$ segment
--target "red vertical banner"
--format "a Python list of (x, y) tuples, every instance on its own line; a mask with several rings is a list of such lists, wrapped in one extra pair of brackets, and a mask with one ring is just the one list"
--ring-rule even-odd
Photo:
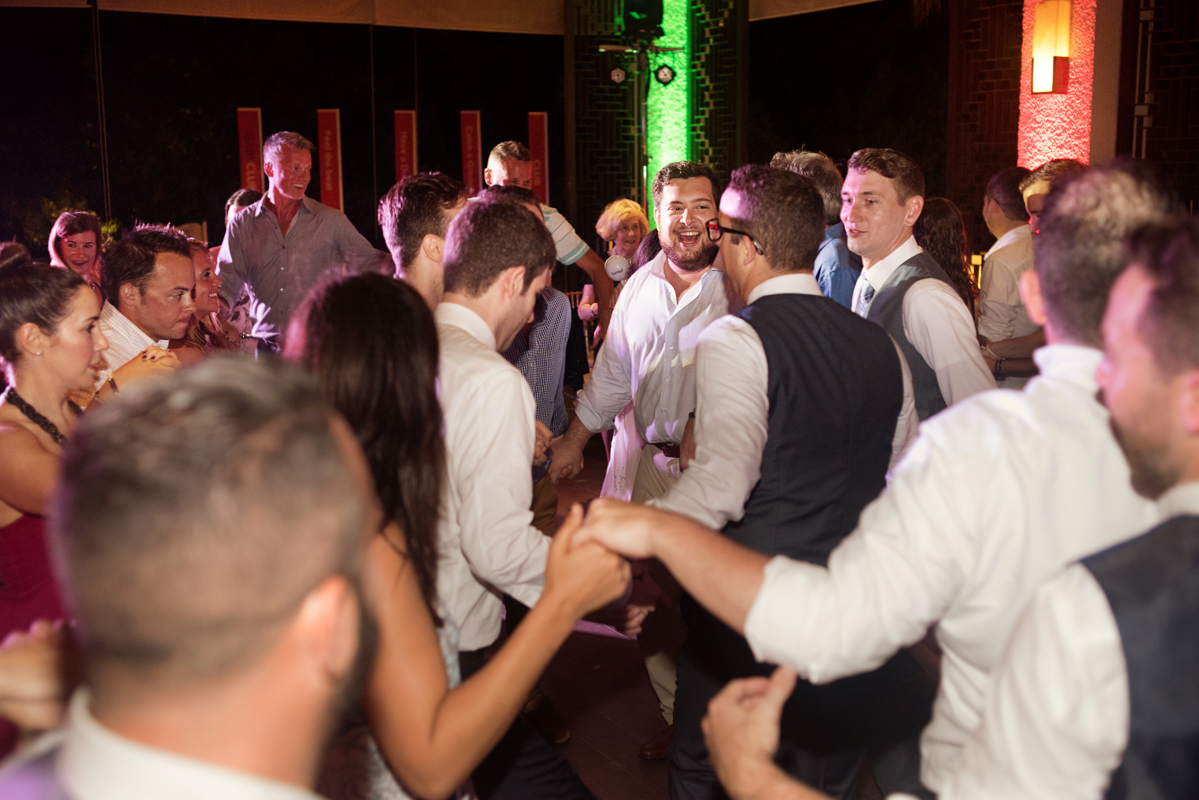
[(467, 188), (468, 195), (472, 197), (478, 194), (483, 186), (483, 169), (481, 149), (480, 111), (460, 111), (460, 119), (462, 158), (462, 179)]
[(262, 149), (263, 144), (261, 114), (261, 108), (237, 108), (237, 117), (239, 146), (240, 184), (241, 188), (252, 189), (260, 192), (265, 190), (263, 178)]
[(416, 112), (396, 110), (394, 114), (395, 130), (396, 182), (402, 181), (406, 177), (417, 174), (417, 145)]
[(339, 109), (318, 109), (318, 139), (321, 203), (340, 210), (343, 206), (342, 167), (340, 137), (340, 118)]
[(548, 205), (548, 121), (547, 112), (528, 112), (528, 146), (532, 161), (531, 179), (532, 184), (531, 188), (543, 204)]

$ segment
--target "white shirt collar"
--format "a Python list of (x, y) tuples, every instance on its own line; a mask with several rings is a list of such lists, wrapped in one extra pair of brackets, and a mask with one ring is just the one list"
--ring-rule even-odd
[(767, 279), (753, 289), (748, 296), (747, 304), (751, 304), (762, 297), (780, 294), (801, 294), (823, 296), (813, 273), (800, 272), (780, 275)]
[(1033, 359), (1037, 365), (1041, 375), (1055, 378), (1074, 383), (1090, 393), (1097, 392), (1098, 388), (1095, 373), (1103, 357), (1103, 352), (1099, 349), (1087, 346), (1071, 344), (1052, 344), (1037, 349), (1033, 354)]
[(56, 765), (57, 778), (68, 795), (79, 800), (152, 800), (169, 797), (179, 800), (207, 800), (218, 797), (233, 800), (316, 800), (316, 795), (306, 789), (154, 748), (123, 737), (105, 728), (91, 716), (88, 710), (89, 692), (83, 689), (76, 691), (70, 703), (65, 738)]
[(922, 248), (917, 244), (914, 236), (910, 236), (890, 254), (871, 267), (862, 271), (862, 275), (877, 292), (886, 282), (900, 265), (916, 255), (923, 252)]
[(1176, 485), (1163, 494), (1157, 501), (1157, 505), (1164, 520), (1180, 515), (1199, 515), (1199, 482), (1189, 482)]
[(435, 318), (437, 322), (457, 327), (462, 329), (492, 350), (496, 349), (497, 345), (494, 334), (487, 323), (477, 313), (463, 305), (448, 301), (440, 303), (435, 312)]
[(984, 261), (988, 258), (995, 252), (1022, 239), (1026, 239), (1031, 237), (1031, 228), (1027, 223), (1010, 230), (1001, 236), (992, 246), (984, 256)]

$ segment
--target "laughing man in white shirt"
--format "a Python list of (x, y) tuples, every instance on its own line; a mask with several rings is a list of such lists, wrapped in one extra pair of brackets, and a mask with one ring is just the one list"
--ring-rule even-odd
[(964, 743), (979, 726), (988, 685), (1014, 623), (1040, 582), (1066, 564), (1142, 532), (1157, 520), (1154, 506), (1131, 490), (1128, 467), (1110, 431), (1108, 413), (1096, 400), (1095, 370), (1102, 358), (1100, 324), (1109, 289), (1124, 264), (1119, 244), (1124, 234), (1171, 211), (1169, 195), (1149, 180), (1120, 169), (1095, 169), (1055, 187), (1046, 204), (1033, 271), (1026, 272), (1021, 285), (1032, 318), (1045, 325), (1049, 345), (1036, 353), (1041, 372), (1022, 392), (993, 392), (974, 398), (921, 424), (920, 435), (881, 496), (863, 511), (857, 529), (831, 553), (827, 568), (779, 557), (767, 559), (681, 517), (606, 501), (593, 502), (584, 531), (629, 557), (659, 557), (695, 598), (729, 626), (744, 633), (759, 661), (787, 664), (808, 680), (821, 683), (875, 668), (899, 648), (919, 641), (934, 622), (943, 653), (941, 682), (932, 720), (920, 739), (922, 793), (941, 791), (959, 764)]
[(895, 150), (868, 148), (857, 151), (848, 162), (848, 172), (842, 187), (842, 218), (850, 251), (862, 257), (863, 269), (854, 290), (852, 310), (884, 327), (902, 349), (912, 373), (917, 411), (921, 421), (975, 393), (995, 388), (995, 382), (982, 359), (971, 314), (936, 261), (922, 251), (911, 231), (923, 208), (924, 178), (918, 166), (907, 156)]
[[(501, 597), (504, 592), (532, 608), (542, 594), (550, 539), (531, 524), (535, 402), (527, 380), (498, 351), (506, 349), (533, 312), (536, 298), (546, 284), (556, 256), (553, 241), (541, 220), (519, 204), (469, 202), (447, 229), (444, 256), (444, 297), (435, 312), (440, 348), (440, 398), (445, 418), (445, 439), (448, 480), (439, 523), (438, 597), (460, 629), (460, 660), (464, 680), (484, 665), (484, 650), (497, 641), (501, 630)], [(476, 786), (521, 797), (590, 797), (588, 792), (560, 755), (519, 720), (510, 735), (521, 743), (497, 749), (476, 771)], [(515, 762), (498, 750), (518, 751)], [(524, 758), (532, 751), (538, 759)], [(492, 782), (503, 780), (500, 790)]]

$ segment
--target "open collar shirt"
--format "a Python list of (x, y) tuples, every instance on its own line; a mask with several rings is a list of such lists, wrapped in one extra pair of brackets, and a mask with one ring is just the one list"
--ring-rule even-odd
[[(994, 378), (981, 357), (975, 325), (969, 309), (951, 285), (936, 278), (927, 278), (915, 282), (903, 297), (903, 327), (905, 336), (936, 374), (939, 389), (947, 405), (951, 406), (976, 393), (996, 388)], [(868, 269), (863, 269), (854, 289), (852, 310), (865, 318), (870, 308), (863, 295), (868, 285), (878, 292), (901, 264), (923, 251), (912, 236), (893, 252)]]
[(319, 800), (317, 795), (299, 786), (280, 782), (144, 745), (114, 733), (95, 720), (88, 711), (88, 691), (81, 688), (71, 698), (66, 726), (33, 742), (0, 770), (0, 796), (36, 800), (177, 800)]
[[(696, 455), (675, 485), (664, 496), (650, 501), (650, 505), (684, 514), (717, 531), (728, 522), (742, 519), (745, 503), (761, 475), (761, 459), (767, 442), (769, 421), (768, 364), (762, 342), (753, 327), (739, 316), (727, 315), (709, 325), (700, 336), (696, 359), (697, 398), (695, 435)], [(764, 296), (787, 294), (823, 295), (812, 273), (795, 273), (773, 277), (756, 286), (747, 298), (749, 306)], [(895, 346), (904, 373), (904, 401), (892, 450), (897, 459), (914, 437), (918, 426), (910, 371), (901, 351)]]
[(696, 409), (696, 349), (703, 329), (730, 311), (723, 273), (711, 268), (679, 300), (665, 276), (666, 255), (663, 251), (629, 278), (614, 309), (612, 319), (590, 380), (580, 393), (576, 409), (579, 420), (593, 433), (612, 427), (613, 420), (632, 399), (634, 406), (634, 418), (638, 436), (645, 442), (680, 442), (690, 413)]
[(275, 212), (269, 208), (265, 197), (240, 212), (229, 225), (218, 255), (218, 272), (224, 283), (219, 291), (231, 307), (238, 299), (245, 284), (252, 290), (252, 302), (265, 304), (265, 317), (258, 324), (272, 326), (261, 330), (279, 335), (284, 334), (291, 316), (310, 290), (327, 271), (337, 269), (350, 273), (379, 270), (386, 255), (375, 249), (354, 227), (343, 212), (306, 197), (284, 236)]
[[(1127, 668), (1119, 630), (1106, 595), (1088, 568), (1075, 563), (1042, 585), (1015, 629), (988, 696), (983, 723), (966, 746), (961, 767), (938, 797), (978, 800), (1020, 797), (1035, 800), (1102, 800), (1112, 772), (1121, 764), (1131, 724)], [(1199, 515), (1199, 482), (1177, 485), (1157, 501), (1160, 522), (1181, 514)]]
[(1148, 530), (1158, 520), (1154, 505), (1131, 490), (1129, 469), (1109, 427), (1109, 415), (1096, 398), (1095, 372), (1103, 352), (1089, 347), (1059, 344), (1040, 349), (1034, 356), (1042, 373), (1023, 390), (986, 392), (923, 422), (916, 442), (894, 472), (888, 488), (863, 511), (856, 530), (831, 553), (827, 568), (779, 557), (771, 559), (745, 625), (746, 637), (759, 661), (788, 664), (812, 682), (822, 683), (876, 668), (900, 648), (920, 640), (935, 622), (942, 653), (942, 675), (932, 719), (921, 737), (922, 781), (937, 793), (959, 766), (963, 745), (980, 724), (986, 693), (1013, 625), (1039, 585), (1063, 566)]
[(443, 302), (435, 312), (440, 348), (440, 399), (444, 415), (447, 476), (439, 522), (438, 595), (449, 616), (459, 625), (462, 650), (476, 650), (492, 644), (500, 635), (502, 594), (507, 593), (530, 607), (538, 602), (543, 586), (550, 539), (532, 526), (532, 478), (535, 403), (528, 382), (496, 349), (495, 337), (485, 321), (473, 311), (457, 303)]

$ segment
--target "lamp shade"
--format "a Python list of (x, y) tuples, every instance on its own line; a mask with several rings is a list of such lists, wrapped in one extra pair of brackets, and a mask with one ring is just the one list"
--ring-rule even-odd
[(1070, 45), (1071, 39), (1071, 0), (1044, 0), (1036, 5), (1033, 38), (1032, 93), (1065, 93), (1068, 89)]

